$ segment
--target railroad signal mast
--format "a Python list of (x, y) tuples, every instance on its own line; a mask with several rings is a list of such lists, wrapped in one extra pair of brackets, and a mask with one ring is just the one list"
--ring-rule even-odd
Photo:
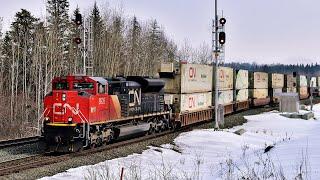
[[(83, 43), (82, 49), (81, 47), (83, 62), (83, 74), (85, 75), (89, 75), (93, 76), (93, 33), (92, 22), (91, 18), (89, 18), (85, 20), (84, 19), (80, 13), (79, 12), (75, 14), (75, 18), (74, 21), (81, 33), (80, 34), (82, 35), (74, 38), (74, 42), (78, 45), (79, 45)], [(81, 40), (81, 36), (84, 38), (82, 39)]]
[[(212, 65), (213, 69), (215, 68), (217, 69), (212, 71), (216, 73), (213, 76), (214, 83), (213, 84), (214, 94), (212, 94), (214, 101), (212, 101), (212, 106), (216, 107), (215, 108), (215, 128), (219, 129), (219, 123), (221, 118), (223, 118), (223, 107), (219, 105), (219, 94), (220, 96), (219, 87), (219, 73), (218, 68), (220, 64), (224, 63), (225, 55), (224, 45), (226, 42), (226, 35), (224, 27), (225, 29), (226, 20), (223, 16), (223, 15), (219, 16), (218, 13), (217, 0), (215, 0), (215, 17), (213, 21), (212, 42)], [(222, 107), (222, 109), (218, 108)]]

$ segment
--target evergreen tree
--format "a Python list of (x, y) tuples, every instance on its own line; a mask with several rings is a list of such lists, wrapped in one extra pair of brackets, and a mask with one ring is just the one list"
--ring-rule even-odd
[(55, 48), (53, 48), (51, 53), (52, 55), (55, 59), (51, 59), (55, 64), (53, 65), (55, 68), (53, 73), (56, 75), (64, 74), (68, 74), (68, 63), (68, 56), (70, 45), (70, 44), (72, 40), (70, 29), (70, 22), (68, 13), (69, 9), (69, 4), (68, 0), (47, 0), (47, 11), (49, 15), (48, 18), (49, 27), (53, 38), (50, 38), (54, 41), (52, 43)]

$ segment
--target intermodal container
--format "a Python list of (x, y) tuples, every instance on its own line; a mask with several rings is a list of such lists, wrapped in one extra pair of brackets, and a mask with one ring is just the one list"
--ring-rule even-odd
[(268, 89), (266, 88), (264, 89), (250, 89), (249, 92), (249, 96), (250, 98), (259, 99), (267, 98), (268, 96)]
[(320, 76), (318, 77), (317, 78), (317, 87), (320, 87)]
[(228, 105), (233, 103), (233, 90), (222, 90), (224, 91), (219, 91), (219, 94), (218, 103), (224, 105)]
[(212, 96), (211, 92), (204, 92), (206, 93), (202, 93), (182, 94), (166, 94), (165, 97), (165, 101), (168, 102), (172, 102), (175, 112), (178, 112), (182, 113), (188, 111), (196, 111), (200, 110), (207, 109), (212, 105), (211, 102)]
[(234, 101), (239, 102), (249, 101), (248, 100), (248, 96), (249, 92), (248, 89), (242, 89), (238, 90), (235, 90), (234, 93), (235, 93), (234, 97)]
[(250, 72), (249, 75), (249, 88), (252, 89), (267, 89), (268, 87), (268, 73), (260, 72)]
[(297, 84), (297, 79), (294, 75), (290, 74), (286, 74), (288, 75), (285, 75), (285, 88), (296, 88)]
[(303, 75), (299, 75), (297, 79), (297, 83), (298, 87), (308, 87), (308, 85), (307, 76)]
[[(212, 91), (212, 67), (207, 65), (193, 64), (182, 64), (182, 63), (178, 66), (170, 65), (166, 64), (161, 66), (160, 74), (160, 78), (165, 81), (165, 85), (164, 89), (165, 93), (173, 93), (177, 94), (184, 93), (188, 94), (189, 93), (208, 92)], [(174, 71), (171, 74), (167, 71)]]
[(280, 94), (284, 91), (283, 90), (282, 88), (274, 88), (270, 91), (270, 95), (273, 100), (277, 100), (276, 99), (278, 100), (280, 98)]
[[(218, 83), (219, 91), (224, 90), (230, 90), (234, 88), (233, 85), (233, 69), (228, 67), (218, 67), (218, 78), (219, 82)], [(216, 70), (217, 69), (214, 69), (214, 75)]]
[(243, 89), (247, 89), (249, 86), (249, 72), (246, 70), (234, 70), (234, 87), (236, 90)]
[(309, 87), (315, 87), (313, 88), (317, 87), (317, 77), (311, 77), (309, 84)]
[(283, 88), (284, 86), (284, 74), (272, 73), (270, 73), (269, 76), (269, 87), (274, 88)]
[(297, 92), (297, 88), (295, 87), (287, 87), (289, 88), (284, 88), (284, 92), (291, 93), (296, 93)]
[(309, 95), (308, 91), (308, 87), (300, 87), (299, 90), (299, 94), (301, 99), (307, 98)]

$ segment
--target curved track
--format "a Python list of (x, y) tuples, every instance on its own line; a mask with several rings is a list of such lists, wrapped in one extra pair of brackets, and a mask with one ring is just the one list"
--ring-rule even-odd
[(18, 159), (10, 161), (0, 163), (0, 176), (2, 176), (7, 175), (34, 168), (40, 167), (46, 165), (53, 164), (59, 162), (65, 161), (74, 157), (85, 156), (92, 153), (95, 153), (120, 147), (121, 146), (127, 146), (131, 144), (138, 143), (147, 140), (174, 133), (174, 131), (167, 131), (165, 132), (159, 133), (145, 136), (115, 143), (101, 147), (86, 150), (76, 153), (59, 155), (45, 154), (37, 155), (25, 158)]

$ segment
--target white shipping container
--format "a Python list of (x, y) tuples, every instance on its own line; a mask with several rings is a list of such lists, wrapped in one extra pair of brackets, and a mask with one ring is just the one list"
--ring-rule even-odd
[(280, 96), (283, 92), (282, 93), (282, 88), (279, 88), (271, 90), (273, 91), (273, 98), (279, 98)]
[(239, 90), (236, 90), (236, 94), (235, 101), (239, 102), (243, 102), (248, 100), (248, 89), (243, 89)]
[(253, 81), (254, 89), (263, 89), (268, 88), (268, 73), (260, 72), (254, 72), (253, 75), (253, 79), (250, 80)]
[(219, 90), (228, 90), (233, 89), (233, 69), (228, 67), (219, 67), (218, 70), (218, 80), (219, 78), (218, 84)]
[(311, 77), (310, 82), (310, 87), (317, 87), (317, 78), (315, 77)]
[(167, 93), (173, 93), (177, 94), (182, 93), (191, 93), (204, 92), (208, 92), (212, 91), (212, 69), (213, 68), (208, 65), (194, 64), (180, 64), (180, 67), (176, 67), (167, 65), (162, 67), (163, 71), (166, 72), (171, 69), (173, 68), (175, 73), (173, 78), (161, 78), (165, 81), (165, 85), (164, 90)]
[(283, 88), (284, 86), (284, 74), (280, 74), (274, 73), (272, 75), (272, 88)]
[(205, 93), (201, 93), (183, 94), (175, 94), (173, 95), (174, 101), (173, 99), (175, 105), (177, 105), (180, 112), (191, 111), (195, 111), (203, 109), (207, 109), (208, 107), (212, 105), (211, 102), (212, 97), (212, 93), (211, 92), (207, 92)]
[(160, 72), (169, 72), (170, 73), (174, 71), (173, 63), (161, 63), (160, 70)]
[[(233, 90), (225, 90), (223, 91), (219, 91), (219, 96), (218, 100), (219, 104), (225, 105), (232, 104), (233, 102)], [(213, 93), (215, 93), (214, 91)]]
[(294, 78), (293, 75), (287, 75), (287, 83), (286, 81), (287, 85), (287, 88), (294, 88), (294, 90), (297, 85), (297, 81), (295, 76)]
[(247, 89), (249, 85), (249, 74), (247, 70), (239, 70), (236, 72), (236, 76), (235, 79), (236, 77), (235, 84), (235, 89)]
[(307, 81), (307, 77), (306, 76), (302, 76), (302, 74), (299, 78), (301, 79), (299, 79), (300, 81), (300, 87), (307, 87), (308, 86)]
[(320, 77), (317, 77), (317, 87), (320, 87)]
[(268, 89), (251, 89), (249, 90), (250, 92), (250, 98), (260, 99), (267, 98), (268, 96)]
[(308, 87), (300, 87), (299, 90), (299, 95), (308, 95)]
[(287, 91), (285, 92), (292, 93), (296, 93), (297, 91), (296, 87), (291, 87), (287, 88)]

